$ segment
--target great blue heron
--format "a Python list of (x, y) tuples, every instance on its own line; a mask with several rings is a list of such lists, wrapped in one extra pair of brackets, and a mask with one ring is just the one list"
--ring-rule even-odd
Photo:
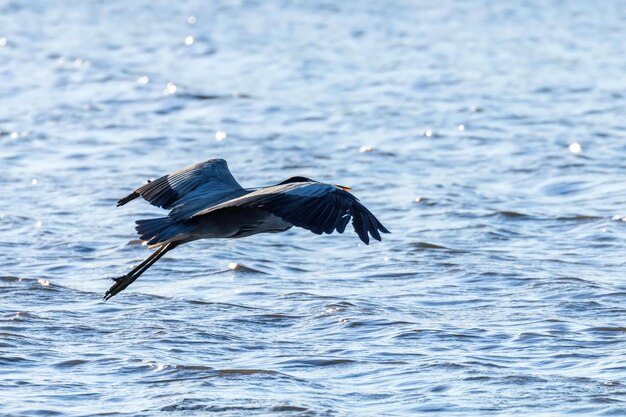
[(211, 159), (185, 168), (147, 183), (118, 201), (117, 206), (121, 206), (141, 196), (152, 205), (171, 210), (168, 216), (136, 221), (136, 229), (141, 239), (151, 247), (158, 248), (150, 256), (124, 276), (112, 279), (116, 281), (104, 295), (104, 300), (108, 300), (126, 288), (167, 252), (184, 243), (205, 238), (238, 238), (261, 233), (272, 233), (285, 231), (294, 226), (305, 228), (317, 234), (337, 232), (343, 233), (350, 219), (358, 236), (365, 244), (369, 244), (369, 235), (380, 241), (380, 232), (390, 233), (359, 200), (348, 192), (348, 187), (317, 182), (300, 176), (290, 178), (278, 184), (263, 188), (245, 189), (233, 178), (224, 159)]

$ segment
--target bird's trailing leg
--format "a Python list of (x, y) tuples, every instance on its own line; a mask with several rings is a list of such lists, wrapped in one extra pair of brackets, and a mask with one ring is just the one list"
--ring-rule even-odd
[(178, 245), (175, 241), (171, 243), (166, 243), (160, 247), (136, 267), (131, 270), (128, 274), (117, 278), (113, 278), (114, 284), (108, 289), (103, 298), (106, 301), (122, 291), (137, 279), (142, 274), (164, 255), (169, 251), (173, 249)]

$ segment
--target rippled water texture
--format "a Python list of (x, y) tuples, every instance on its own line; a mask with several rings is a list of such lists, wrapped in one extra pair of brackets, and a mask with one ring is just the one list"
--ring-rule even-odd
[[(626, 80), (626, 9), (622, 1), (392, 1), (388, 2), (192, 1), (46, 1), (0, 2), (0, 415), (121, 415), (411, 416), (432, 413), (450, 416), (483, 415), (626, 415), (626, 285), (624, 261), (626, 250)], [(227, 159), (235, 177), (246, 187), (272, 184), (295, 174), (349, 186), (392, 232), (383, 242), (364, 247), (353, 232), (321, 237), (300, 229), (232, 241), (197, 241), (173, 251), (124, 292), (106, 304), (100, 300), (110, 281), (147, 256), (150, 250), (136, 243), (133, 220), (160, 213), (141, 201), (115, 209), (115, 201), (148, 179), (213, 156)]]

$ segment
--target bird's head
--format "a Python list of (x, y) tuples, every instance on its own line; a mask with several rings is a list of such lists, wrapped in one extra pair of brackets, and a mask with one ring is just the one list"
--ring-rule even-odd
[(287, 184), (292, 183), (300, 183), (311, 182), (315, 182), (315, 181), (305, 177), (299, 176), (294, 176), (278, 184), (279, 185)]

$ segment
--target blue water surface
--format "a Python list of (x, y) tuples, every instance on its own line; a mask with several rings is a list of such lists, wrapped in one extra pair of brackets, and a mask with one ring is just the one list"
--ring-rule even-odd
[[(0, 414), (10, 416), (111, 416), (216, 415), (221, 416), (626, 415), (626, 161), (626, 8), (622, 1), (459, 1), (313, 2), (278, 0), (256, 1), (0, 1)], [(149, 179), (214, 156), (227, 159), (235, 177), (246, 187), (270, 185), (295, 174), (349, 186), (393, 233), (365, 247), (350, 228), (344, 235), (318, 236), (301, 229), (231, 241), (198, 241), (172, 251), (123, 293), (105, 304), (100, 299), (112, 281), (151, 253), (135, 237), (133, 220), (160, 215), (160, 210), (140, 201), (115, 209), (115, 201)]]

